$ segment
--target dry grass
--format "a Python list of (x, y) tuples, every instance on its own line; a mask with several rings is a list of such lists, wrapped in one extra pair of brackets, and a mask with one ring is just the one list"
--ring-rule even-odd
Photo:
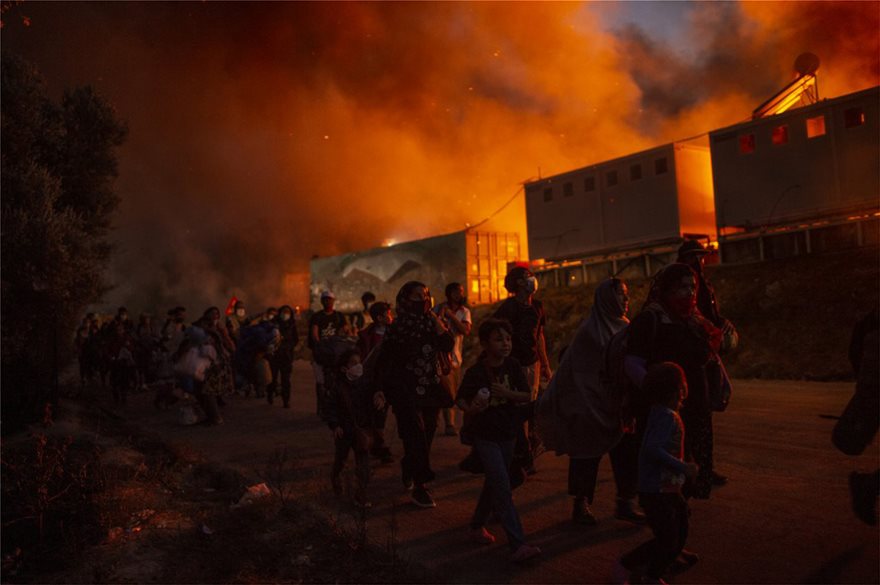
[(259, 499), (248, 505), (237, 505), (249, 483), (241, 474), (171, 449), (155, 437), (144, 435), (83, 406), (79, 412), (64, 412), (65, 422), (3, 443), (3, 582), (87, 583), (189, 583), (342, 582), (389, 583), (420, 581), (392, 551), (368, 545), (365, 516), (330, 517), (311, 496), (297, 496), (289, 491), (284, 480), (292, 465), (282, 453), (276, 453), (264, 466), (273, 495)]

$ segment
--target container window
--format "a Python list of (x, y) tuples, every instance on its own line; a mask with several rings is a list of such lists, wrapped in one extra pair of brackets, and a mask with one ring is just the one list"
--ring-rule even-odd
[(563, 184), (563, 193), (564, 197), (571, 197), (574, 195), (573, 184), (570, 182), (568, 182)]
[(825, 127), (825, 115), (820, 115), (806, 120), (806, 130), (808, 138), (813, 138), (825, 135), (826, 132)]
[(771, 136), (772, 143), (775, 145), (780, 145), (787, 144), (789, 140), (788, 131), (788, 125), (780, 125), (772, 129)]
[(642, 169), (641, 164), (635, 164), (630, 167), (630, 180), (634, 181), (642, 179)]
[(544, 191), (543, 197), (545, 202), (549, 202), (552, 201), (553, 197), (553, 189), (551, 188), (545, 188)]
[(590, 192), (595, 191), (595, 177), (586, 177), (584, 181), (584, 188), (586, 192)]
[(739, 145), (741, 154), (749, 154), (754, 153), (755, 149), (755, 134), (744, 134), (739, 137)]
[(655, 175), (659, 175), (664, 174), (668, 172), (668, 162), (666, 157), (655, 159)]
[(606, 174), (606, 182), (607, 186), (611, 187), (617, 185), (618, 181), (618, 175), (617, 171), (608, 171)]
[(865, 115), (863, 109), (860, 107), (856, 107), (845, 110), (844, 114), (845, 128), (851, 128), (864, 125), (865, 121)]

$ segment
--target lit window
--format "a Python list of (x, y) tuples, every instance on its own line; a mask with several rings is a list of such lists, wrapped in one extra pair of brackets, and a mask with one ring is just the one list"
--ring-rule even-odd
[(655, 160), (655, 175), (665, 174), (668, 170), (668, 165), (667, 158), (663, 157)]
[(568, 182), (563, 184), (563, 193), (564, 197), (570, 197), (574, 195), (573, 186), (572, 182)]
[(618, 182), (618, 176), (617, 171), (608, 171), (606, 174), (606, 183), (608, 187), (615, 186)]
[(788, 143), (788, 129), (787, 125), (782, 125), (773, 128), (771, 134), (771, 140), (774, 145), (780, 145)]
[(630, 180), (634, 181), (642, 179), (642, 168), (640, 164), (630, 166)]
[(584, 187), (586, 192), (591, 192), (595, 190), (595, 177), (586, 177), (584, 181)]
[(845, 127), (850, 128), (860, 126), (865, 123), (865, 115), (863, 109), (859, 107), (845, 109), (844, 115)]
[(806, 129), (808, 138), (813, 138), (825, 135), (826, 132), (825, 127), (825, 116), (823, 115), (806, 119)]
[(749, 154), (755, 152), (755, 138), (754, 134), (744, 134), (739, 137), (739, 141), (740, 149), (741, 154)]
[(552, 188), (545, 188), (544, 191), (544, 201), (547, 202), (552, 201), (553, 197), (553, 192)]
[(480, 290), (479, 283), (478, 279), (473, 279), (472, 281), (471, 292), (478, 295)]

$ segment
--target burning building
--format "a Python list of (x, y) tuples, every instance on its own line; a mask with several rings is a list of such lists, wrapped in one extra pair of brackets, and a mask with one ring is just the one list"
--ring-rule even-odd
[(677, 142), (525, 184), (528, 240), (535, 270), (547, 285), (572, 285), (598, 281), (615, 274), (628, 279), (647, 277), (674, 258), (679, 243), (686, 237), (718, 242), (722, 262), (748, 262), (874, 244), (880, 240), (880, 88), (876, 87), (831, 99), (819, 100), (817, 79), (818, 57), (806, 52), (795, 61), (796, 78), (754, 110), (750, 120), (687, 141)]
[[(781, 112), (766, 109), (775, 101), (785, 103), (785, 90), (758, 108), (750, 121), (710, 132), (715, 201), (721, 259), (725, 262), (754, 261), (877, 243), (880, 232), (878, 205), (880, 198), (880, 111), (880, 88), (873, 88)], [(794, 94), (797, 80), (790, 87)]]
[(528, 183), (525, 187), (528, 242), (536, 273), (550, 285), (574, 285), (602, 280), (612, 274), (619, 274), (626, 278), (643, 278), (670, 261), (683, 237), (713, 240), (715, 235), (714, 205), (709, 146), (703, 139), (672, 143)]
[(522, 259), (520, 237), (517, 232), (489, 232), (470, 228), (453, 233), (325, 258), (316, 258), (311, 261), (310, 305), (314, 309), (320, 309), (319, 297), (321, 290), (330, 289), (335, 293), (339, 310), (352, 311), (361, 309), (360, 298), (365, 291), (373, 292), (379, 300), (393, 301), (401, 286), (407, 281), (418, 280), (426, 283), (439, 303), (447, 283), (456, 282), (463, 284), (471, 305), (493, 302), (507, 297), (502, 283), (509, 263)]

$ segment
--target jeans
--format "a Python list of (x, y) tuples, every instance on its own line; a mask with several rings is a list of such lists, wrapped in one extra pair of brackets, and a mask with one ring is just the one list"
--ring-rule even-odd
[(485, 480), (470, 526), (475, 529), (485, 526), (493, 508), (508, 538), (509, 545), (513, 551), (524, 543), (524, 535), (519, 516), (513, 504), (509, 473), (509, 467), (514, 454), (515, 438), (501, 442), (474, 438), (472, 446), (484, 465)]

